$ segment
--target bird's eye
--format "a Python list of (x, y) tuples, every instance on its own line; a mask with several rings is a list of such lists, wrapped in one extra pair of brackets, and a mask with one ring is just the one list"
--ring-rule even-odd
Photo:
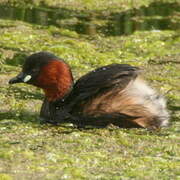
[(32, 71), (33, 73), (37, 73), (38, 71), (38, 69), (34, 68), (36, 69), (32, 69)]

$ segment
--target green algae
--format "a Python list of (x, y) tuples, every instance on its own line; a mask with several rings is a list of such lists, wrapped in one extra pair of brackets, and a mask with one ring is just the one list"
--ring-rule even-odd
[[(19, 21), (15, 21), (4, 19), (0, 19), (0, 86), (0, 170), (0, 179), (75, 179), (143, 179), (178, 179), (180, 176), (179, 172), (180, 162), (179, 142), (180, 98), (180, 85), (179, 81), (180, 73), (180, 31), (171, 29), (165, 30), (155, 30), (137, 31), (129, 35), (117, 36), (105, 36), (104, 34), (98, 33), (91, 36), (79, 33), (74, 30), (64, 27), (59, 28), (55, 26), (45, 26)], [(167, 97), (168, 104), (168, 108), (171, 112), (171, 127), (153, 132), (148, 131), (144, 129), (120, 129), (116, 127), (108, 127), (104, 129), (77, 129), (70, 125), (53, 126), (40, 123), (38, 116), (43, 97), (42, 91), (29, 85), (21, 84), (10, 86), (7, 83), (9, 79), (19, 72), (26, 56), (37, 51), (49, 51), (64, 59), (72, 68), (73, 73), (76, 79), (93, 68), (107, 64), (114, 63), (129, 63), (133, 65), (141, 66), (145, 70), (144, 75), (151, 84)], [(86, 1), (81, 7), (76, 6), (73, 8), (86, 8), (93, 9), (94, 1)], [(131, 8), (128, 1), (124, 6)], [(67, 0), (61, 3), (66, 7)], [(76, 3), (81, 5), (81, 0)], [(39, 1), (35, 1), (37, 6)]]

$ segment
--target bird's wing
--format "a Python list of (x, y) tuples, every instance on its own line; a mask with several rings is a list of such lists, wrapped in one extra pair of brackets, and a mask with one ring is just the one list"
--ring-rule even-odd
[(65, 100), (66, 104), (70, 105), (72, 107), (75, 105), (87, 100), (94, 97), (99, 94), (108, 91), (113, 88), (117, 88), (121, 91), (122, 90), (128, 85), (130, 81), (134, 80), (136, 78), (140, 71), (140, 69), (136, 67), (128, 65), (129, 64), (112, 64), (102, 67), (98, 68), (81, 77), (74, 85), (74, 86), (71, 92), (67, 97)]

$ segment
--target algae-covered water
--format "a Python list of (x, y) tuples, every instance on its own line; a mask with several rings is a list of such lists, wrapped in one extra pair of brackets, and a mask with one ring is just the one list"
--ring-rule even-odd
[[(125, 179), (145, 179), (149, 180), (158, 179), (180, 179), (180, 140), (179, 136), (180, 130), (180, 16), (180, 2), (173, 0), (146, 0), (142, 1), (132, 0), (114, 0), (110, 1), (104, 0), (99, 1), (89, 0), (39, 1), (28, 1), (2, 0), (0, 4), (0, 179), (4, 180), (17, 179), (44, 179), (94, 179), (110, 179), (114, 180)], [(76, 79), (90, 70), (100, 66), (112, 63), (127, 63), (138, 66), (144, 69), (144, 76), (150, 84), (167, 98), (168, 108), (171, 114), (171, 126), (151, 133), (145, 129), (121, 129), (117, 127), (109, 127), (102, 129), (78, 129), (69, 124), (54, 126), (40, 123), (38, 116), (43, 97), (42, 91), (29, 85), (20, 84), (9, 86), (7, 81), (20, 71), (21, 66), (28, 55), (40, 51), (49, 51), (62, 58), (72, 67), (73, 74)]]
[[(75, 11), (71, 11), (67, 8), (57, 7), (50, 8), (44, 7), (28, 7), (24, 6), (20, 7), (15, 6), (3, 5), (0, 6), (0, 16), (4, 19), (20, 20), (25, 22), (47, 26), (52, 25), (61, 28), (66, 28), (76, 32), (79, 34), (86, 34), (90, 36), (98, 34), (102, 34), (106, 36), (112, 36), (129, 35), (137, 31), (167, 30), (178, 30), (180, 27), (179, 18), (178, 20), (179, 7), (178, 3), (168, 3), (154, 2), (147, 6), (142, 6), (138, 9), (134, 7), (133, 8), (118, 12), (111, 11), (110, 6), (107, 10), (101, 11), (95, 10), (87, 11), (83, 10)], [(171, 17), (174, 16), (174, 18)]]

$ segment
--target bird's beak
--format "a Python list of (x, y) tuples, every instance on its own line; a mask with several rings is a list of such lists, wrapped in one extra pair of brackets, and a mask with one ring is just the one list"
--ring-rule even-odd
[(22, 83), (26, 83), (27, 82), (32, 78), (31, 75), (28, 75), (22, 72), (15, 77), (9, 80), (9, 84)]

